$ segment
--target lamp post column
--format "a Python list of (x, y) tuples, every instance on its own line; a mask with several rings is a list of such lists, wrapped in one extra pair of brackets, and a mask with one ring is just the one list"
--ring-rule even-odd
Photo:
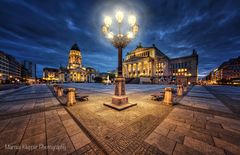
[(112, 98), (112, 103), (115, 104), (120, 105), (126, 103), (128, 103), (128, 97), (126, 96), (125, 87), (125, 79), (122, 75), (122, 47), (118, 47), (118, 75), (115, 79), (115, 92), (113, 97)]
[(118, 47), (118, 77), (122, 77), (122, 47)]

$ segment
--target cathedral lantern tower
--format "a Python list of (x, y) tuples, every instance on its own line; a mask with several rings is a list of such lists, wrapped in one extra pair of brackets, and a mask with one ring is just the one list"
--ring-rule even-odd
[(75, 43), (71, 48), (69, 53), (68, 66), (67, 68), (69, 69), (73, 69), (82, 68), (82, 58), (81, 53), (79, 49), (77, 44)]

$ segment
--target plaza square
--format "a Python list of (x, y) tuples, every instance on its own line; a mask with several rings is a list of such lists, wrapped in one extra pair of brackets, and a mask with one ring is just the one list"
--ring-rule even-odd
[(209, 0), (203, 1), (149, 0), (90, 0), (49, 0), (0, 0), (0, 155), (240, 155), (240, 18), (240, 1)]

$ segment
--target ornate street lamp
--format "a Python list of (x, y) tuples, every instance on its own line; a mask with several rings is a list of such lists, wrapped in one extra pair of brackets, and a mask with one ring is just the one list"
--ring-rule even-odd
[(112, 103), (104, 103), (104, 105), (106, 105), (118, 110), (122, 110), (135, 105), (137, 104), (134, 104), (128, 103), (128, 97), (126, 96), (125, 87), (125, 79), (122, 74), (122, 49), (126, 47), (131, 40), (135, 38), (135, 37), (138, 32), (139, 27), (136, 22), (136, 18), (134, 15), (130, 15), (128, 18), (129, 27), (130, 31), (126, 33), (123, 33), (124, 15), (123, 11), (118, 11), (115, 16), (117, 24), (117, 34), (114, 34), (114, 33), (111, 28), (112, 23), (112, 19), (109, 15), (104, 18), (104, 23), (102, 27), (102, 31), (104, 35), (113, 45), (115, 47), (118, 49), (118, 75), (115, 79), (115, 92), (113, 97), (112, 98)]
[(186, 73), (185, 76), (187, 79), (187, 84), (186, 84), (188, 87), (189, 83), (189, 77), (193, 76), (192, 75), (191, 73)]

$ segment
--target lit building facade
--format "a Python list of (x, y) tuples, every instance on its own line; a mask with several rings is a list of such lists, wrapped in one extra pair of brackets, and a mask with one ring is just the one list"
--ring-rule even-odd
[(54, 82), (55, 80), (55, 82), (59, 81), (59, 75), (58, 74), (59, 70), (55, 68), (44, 68), (43, 71), (43, 80)]
[(233, 84), (235, 83), (240, 84), (240, 55), (239, 57), (231, 59), (227, 61), (222, 63), (219, 67), (209, 73), (210, 74), (206, 76), (206, 80), (208, 84)]
[(5, 53), (4, 53), (0, 51), (0, 83), (2, 83), (7, 79), (9, 78), (9, 61)]
[[(57, 70), (57, 74), (56, 72), (55, 74), (56, 70), (54, 70), (54, 74), (50, 74), (51, 76), (52, 77), (46, 76), (48, 77), (43, 77), (43, 79), (52, 81), (53, 77), (56, 81), (61, 82), (94, 82), (94, 78), (96, 77), (96, 71), (94, 68), (90, 67), (83, 67), (82, 61), (82, 57), (81, 52), (77, 44), (74, 44), (71, 48), (69, 52), (68, 59), (68, 63), (66, 67), (62, 67), (62, 66), (58, 69)], [(50, 72), (48, 71), (48, 73), (52, 73)]]
[(228, 61), (227, 61), (220, 65), (219, 69), (220, 71), (221, 79), (225, 79), (229, 80), (234, 79), (239, 79), (240, 77), (240, 55), (239, 57), (231, 59)]
[(21, 65), (13, 56), (7, 55), (7, 56), (9, 63), (9, 77), (21, 78), (19, 77), (21, 77)]
[(88, 83), (92, 83), (96, 81), (94, 80), (97, 74), (96, 70), (95, 69), (91, 67), (87, 67), (86, 69), (87, 73), (87, 81)]
[(141, 83), (157, 83), (162, 84), (177, 83), (188, 84), (197, 82), (198, 72), (198, 56), (196, 51), (194, 49), (192, 54), (188, 56), (171, 59), (161, 51), (154, 45), (151, 47), (142, 47), (140, 43), (136, 49), (131, 52), (127, 54), (126, 58), (123, 64), (123, 71), (124, 75), (127, 79), (126, 81), (130, 81), (128, 79), (139, 79), (138, 82)]
[(4, 83), (6, 80), (11, 79), (17, 79), (21, 78), (21, 64), (12, 56), (5, 53), (1, 51), (0, 52), (0, 83)]
[(70, 50), (69, 55), (68, 64), (67, 68), (70, 75), (70, 81), (73, 82), (85, 82), (87, 79), (87, 73), (86, 68), (82, 67), (82, 58), (81, 54), (80, 49), (79, 49), (77, 44), (74, 44)]

